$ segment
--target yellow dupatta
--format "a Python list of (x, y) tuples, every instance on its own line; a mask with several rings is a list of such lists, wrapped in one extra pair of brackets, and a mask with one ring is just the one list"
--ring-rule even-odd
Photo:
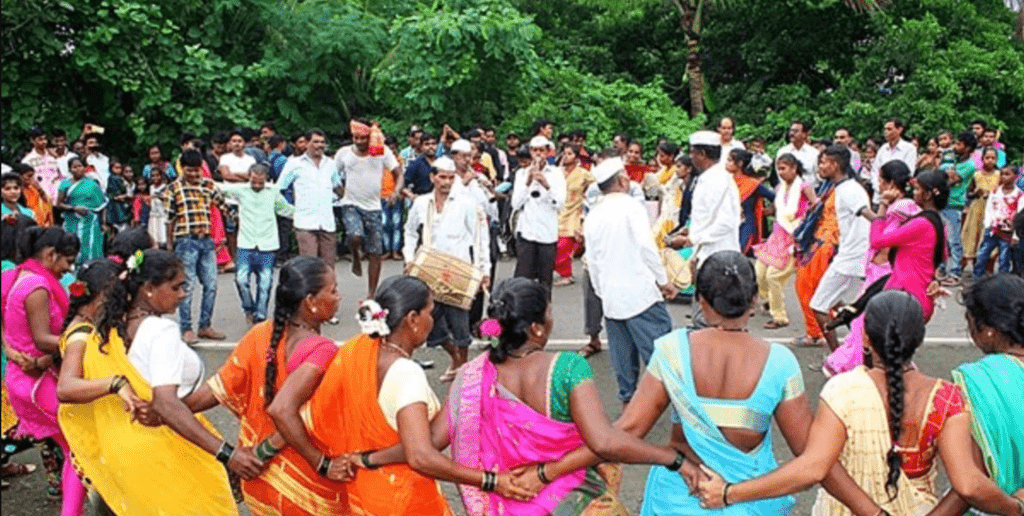
[[(152, 428), (131, 421), (120, 397), (110, 395), (86, 404), (61, 404), (58, 414), (59, 423), (73, 453), (76, 467), (83, 476), (88, 478), (110, 508), (119, 515), (146, 516), (236, 516), (238, 512), (229, 486), (226, 470), (214, 457), (165, 426)], [(91, 379), (125, 375), (140, 399), (152, 400), (152, 390), (129, 362), (123, 340), (112, 330), (104, 351), (99, 350), (100, 340), (96, 331), (80, 332), (82, 325), (76, 325), (65, 331), (60, 343), (62, 355), (66, 350), (68, 341), (84, 341), (83, 378)], [(216, 435), (217, 431), (203, 416), (197, 415), (199, 422)]]

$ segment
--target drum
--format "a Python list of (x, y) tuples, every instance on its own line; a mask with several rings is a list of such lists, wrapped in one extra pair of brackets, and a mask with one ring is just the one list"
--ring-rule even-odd
[(665, 247), (660, 252), (662, 261), (663, 261), (669, 281), (673, 283), (678, 289), (683, 290), (690, 286), (692, 282), (692, 273), (691, 262), (683, 257), (678, 250)]
[(469, 310), (480, 287), (483, 277), (483, 273), (471, 264), (459, 258), (432, 248), (423, 248), (416, 256), (411, 265), (409, 274), (422, 280), (433, 290), (436, 301), (465, 310)]

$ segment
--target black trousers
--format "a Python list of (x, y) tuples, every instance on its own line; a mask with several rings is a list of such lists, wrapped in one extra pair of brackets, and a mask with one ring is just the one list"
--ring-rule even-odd
[(556, 250), (556, 243), (544, 244), (524, 239), (521, 235), (517, 237), (516, 249), (517, 253), (517, 262), (514, 276), (535, 279), (547, 288), (549, 292), (549, 298), (552, 286), (554, 265)]
[[(493, 292), (494, 285), (497, 283), (496, 270), (500, 255), (498, 244), (498, 238), (500, 238), (500, 227), (496, 224), (492, 223), (490, 226), (490, 248), (489, 252), (491, 267), (489, 272), (490, 282), (490, 288), (489, 292)], [(484, 292), (478, 292), (470, 309), (470, 323), (471, 327), (474, 331), (478, 328), (479, 324), (486, 316), (486, 307), (484, 305)]]

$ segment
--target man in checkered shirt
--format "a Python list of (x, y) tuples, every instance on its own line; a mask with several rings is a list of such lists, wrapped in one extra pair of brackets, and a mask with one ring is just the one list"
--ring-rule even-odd
[[(185, 298), (179, 303), (179, 324), (185, 342), (192, 346), (200, 339), (224, 340), (225, 335), (210, 327), (216, 297), (217, 283), (216, 249), (211, 236), (210, 209), (215, 205), (225, 214), (229, 213), (223, 197), (211, 179), (202, 177), (201, 168), (204, 159), (197, 150), (189, 149), (184, 152), (180, 159), (183, 176), (168, 185), (164, 195), (168, 213), (168, 245), (183, 262), (186, 277)], [(198, 334), (192, 330), (192, 292), (197, 280), (203, 285)]]

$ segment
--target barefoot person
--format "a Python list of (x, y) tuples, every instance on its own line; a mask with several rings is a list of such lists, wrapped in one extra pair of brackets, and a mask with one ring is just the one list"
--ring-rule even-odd
[(394, 179), (394, 190), (386, 202), (395, 203), (404, 187), (404, 176), (398, 161), (390, 149), (385, 145), (379, 128), (360, 120), (351, 120), (350, 125), (354, 145), (339, 151), (335, 157), (338, 170), (344, 185), (341, 197), (342, 215), (349, 247), (352, 254), (352, 271), (357, 277), (362, 275), (362, 254), (367, 257), (369, 265), (367, 298), (373, 298), (380, 276), (383, 248), (381, 197), (382, 176), (386, 173), (392, 174)]

